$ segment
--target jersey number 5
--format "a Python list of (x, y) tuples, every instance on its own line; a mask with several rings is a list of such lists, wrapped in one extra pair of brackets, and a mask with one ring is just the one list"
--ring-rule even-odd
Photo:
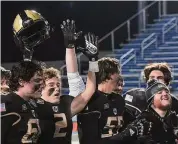
[(21, 141), (23, 143), (37, 143), (40, 133), (41, 135), (41, 130), (39, 124), (39, 120), (37, 119), (29, 119), (28, 124), (27, 123), (28, 127), (27, 132), (23, 137)]
[[(107, 122), (104, 128), (105, 129), (107, 129), (107, 133), (101, 135), (102, 138), (106, 137), (110, 137), (117, 134), (119, 129), (123, 126), (123, 117), (121, 116), (116, 116), (112, 117), (108, 117)], [(114, 133), (113, 130), (113, 129), (115, 129)]]
[(60, 128), (66, 128), (67, 126), (67, 121), (66, 117), (64, 113), (59, 113), (61, 114), (54, 114), (54, 118), (57, 120), (55, 124), (55, 129), (54, 138), (57, 137), (65, 137), (66, 136), (66, 132), (59, 132), (63, 129)]

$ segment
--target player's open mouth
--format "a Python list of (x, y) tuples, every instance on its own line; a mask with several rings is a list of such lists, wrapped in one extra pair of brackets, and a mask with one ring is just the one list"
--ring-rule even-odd
[(60, 93), (56, 93), (55, 96), (59, 97)]
[(167, 96), (163, 96), (162, 95), (161, 100), (169, 100), (169, 97)]

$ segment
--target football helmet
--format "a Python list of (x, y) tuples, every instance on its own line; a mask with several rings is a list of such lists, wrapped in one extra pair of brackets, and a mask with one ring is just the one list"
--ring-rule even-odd
[(128, 90), (123, 96), (124, 100), (125, 98), (126, 108), (128, 109), (132, 112), (134, 116), (138, 116), (144, 109), (145, 111), (145, 109), (147, 105), (145, 90), (146, 89), (140, 88), (135, 88)]
[(13, 30), (15, 43), (21, 48), (21, 50), (27, 49), (27, 50), (31, 51), (31, 50), (42, 42), (50, 37), (51, 28), (47, 20), (39, 13), (33, 10), (25, 10), (19, 13), (18, 13), (14, 20), (13, 25)]

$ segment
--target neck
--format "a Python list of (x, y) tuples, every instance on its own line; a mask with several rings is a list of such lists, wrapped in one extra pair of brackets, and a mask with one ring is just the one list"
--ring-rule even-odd
[(13, 92), (15, 93), (19, 96), (26, 101), (29, 100), (29, 97), (25, 96), (23, 92), (17, 91)]
[(110, 89), (109, 90), (107, 84), (99, 84), (98, 86), (98, 90), (105, 93), (109, 93), (108, 94), (112, 92)]
[(48, 97), (42, 95), (41, 97), (44, 101), (54, 104), (59, 104), (61, 102), (59, 101), (50, 101), (52, 100)]
[(167, 112), (167, 110), (162, 110), (158, 108), (157, 108), (153, 105), (151, 106), (160, 117), (165, 117), (165, 116)]
[(47, 97), (46, 97), (42, 95), (41, 97), (44, 101), (49, 102), (50, 102)]

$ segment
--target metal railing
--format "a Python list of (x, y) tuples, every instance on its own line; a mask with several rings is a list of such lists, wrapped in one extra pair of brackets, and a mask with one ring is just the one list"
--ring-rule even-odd
[(164, 24), (164, 25), (162, 29), (162, 41), (164, 44), (165, 40), (165, 34), (169, 32), (171, 29), (175, 27), (175, 31), (177, 31), (178, 27), (177, 22), (177, 18), (175, 17), (171, 19), (171, 20)]
[(146, 20), (146, 10), (152, 6), (156, 3), (158, 3), (158, 12), (159, 14), (157, 15), (161, 16), (161, 11), (159, 10), (161, 5), (160, 1), (153, 1), (152, 3), (147, 6), (142, 10), (137, 13), (131, 17), (126, 21), (120, 25), (118, 26), (110, 32), (104, 36), (99, 40), (99, 44), (100, 43), (107, 39), (110, 35), (111, 39), (111, 47), (113, 52), (115, 48), (115, 40), (114, 42), (115, 37), (114, 35), (116, 31), (120, 29), (121, 28), (126, 25), (127, 27), (127, 40), (130, 41), (131, 39), (131, 22), (133, 19), (141, 14), (143, 18), (143, 30), (147, 29), (146, 28), (147, 21)]
[[(148, 48), (148, 47), (154, 43), (155, 43), (155, 47), (157, 48), (157, 34), (153, 33), (147, 37), (142, 41), (141, 46), (141, 56), (143, 59), (144, 55), (144, 50)], [(150, 39), (151, 41), (148, 43), (147, 43)], [(145, 44), (146, 44), (146, 45), (145, 46)]]
[[(121, 56), (119, 61), (120, 63), (120, 70), (122, 74), (122, 67), (126, 64), (131, 60), (134, 58), (135, 58), (134, 61), (135, 64), (136, 62), (136, 51), (133, 49), (129, 50), (128, 52)], [(131, 54), (130, 57), (129, 57), (125, 60), (123, 59), (129, 55), (130, 54)]]

